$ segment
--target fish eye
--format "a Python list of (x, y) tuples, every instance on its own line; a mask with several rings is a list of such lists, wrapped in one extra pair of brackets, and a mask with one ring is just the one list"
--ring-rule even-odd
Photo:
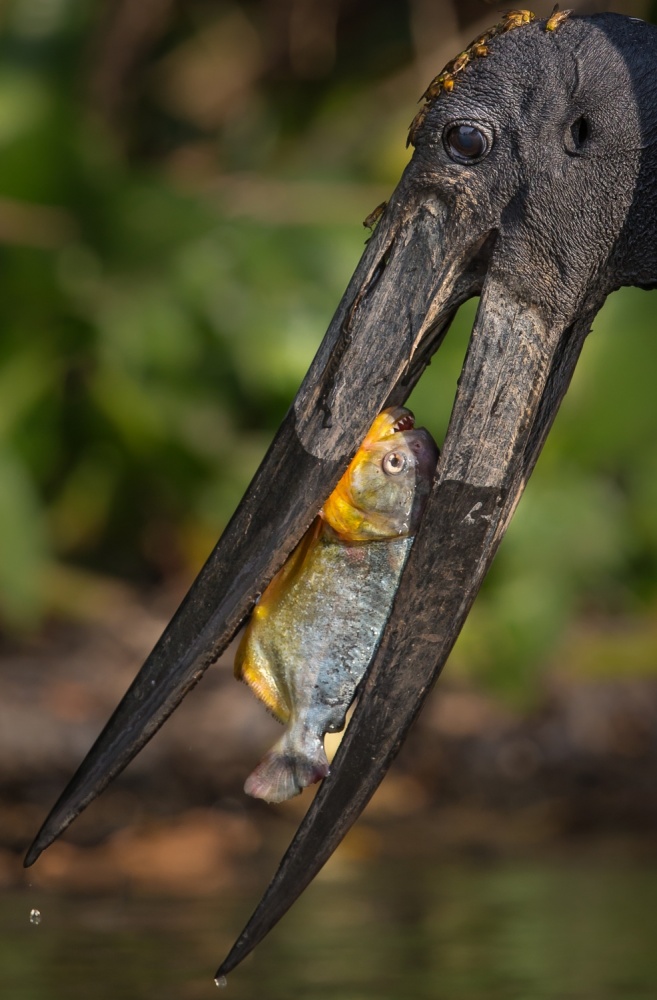
[(385, 455), (382, 464), (383, 471), (389, 475), (398, 475), (404, 472), (407, 467), (407, 461), (406, 456), (398, 452), (392, 451)]
[(465, 123), (450, 123), (443, 132), (443, 140), (446, 151), (451, 158), (461, 163), (471, 163), (479, 161), (488, 153), (490, 146), (489, 139), (482, 129), (474, 125)]

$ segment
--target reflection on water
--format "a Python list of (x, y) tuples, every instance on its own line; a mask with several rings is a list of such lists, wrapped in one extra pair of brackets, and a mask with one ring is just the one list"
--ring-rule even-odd
[[(623, 864), (579, 859), (569, 863), (508, 863), (493, 866), (421, 865), (417, 862), (365, 863), (339, 870), (340, 878), (318, 880), (255, 955), (231, 975), (226, 991), (218, 992), (213, 983), (214, 970), (256, 899), (256, 891), (227, 893), (224, 898), (183, 900), (64, 897), (28, 890), (6, 894), (0, 903), (0, 996), (18, 1000), (194, 1000), (201, 998), (299, 1000), (394, 1000), (420, 998), (435, 1000), (653, 1000), (657, 995), (657, 863)], [(41, 923), (30, 922), (30, 912), (38, 906)]]

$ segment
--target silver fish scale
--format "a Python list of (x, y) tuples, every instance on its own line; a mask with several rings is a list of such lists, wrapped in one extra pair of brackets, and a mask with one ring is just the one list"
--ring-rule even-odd
[(304, 571), (282, 597), (275, 616), (270, 619), (265, 635), (256, 639), (261, 655), (269, 661), (270, 668), (287, 695), (288, 704), (292, 706), (288, 745), (291, 753), (300, 747), (302, 736), (310, 730), (321, 739), (326, 731), (340, 731), (358, 685), (366, 671), (389, 615), (402, 570), (412, 543), (411, 537), (364, 543), (345, 543), (325, 525), (317, 543), (309, 553)]

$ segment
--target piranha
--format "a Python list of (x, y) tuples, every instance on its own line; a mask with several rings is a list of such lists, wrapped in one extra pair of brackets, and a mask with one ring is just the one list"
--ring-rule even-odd
[(427, 429), (414, 428), (414, 415), (404, 407), (393, 407), (380, 412), (341, 480), (290, 557), (261, 596), (244, 633), (236, 655), (235, 672), (287, 729), (244, 783), (246, 793), (270, 802), (282, 802), (328, 774), (329, 765), (324, 746), (324, 734), (342, 730), (346, 714), (376, 649), (390, 613), (398, 583), (432, 483), (438, 457), (438, 449)]

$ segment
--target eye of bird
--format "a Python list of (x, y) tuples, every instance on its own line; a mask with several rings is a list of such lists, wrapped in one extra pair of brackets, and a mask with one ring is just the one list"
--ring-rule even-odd
[(394, 451), (385, 454), (382, 464), (383, 471), (389, 475), (398, 475), (403, 472), (404, 472), (407, 466), (407, 461), (404, 455)]
[(475, 125), (461, 124), (449, 124), (445, 129), (443, 135), (445, 147), (451, 158), (459, 162), (471, 163), (484, 157), (489, 152), (489, 142), (483, 131)]

